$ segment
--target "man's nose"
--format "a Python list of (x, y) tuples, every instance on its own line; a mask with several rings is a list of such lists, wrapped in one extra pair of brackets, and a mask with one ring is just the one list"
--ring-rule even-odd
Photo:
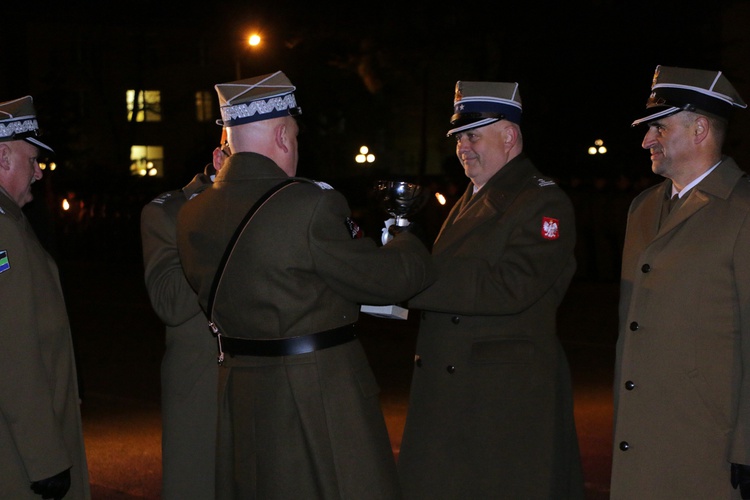
[(646, 133), (642, 142), (642, 148), (646, 149), (650, 149), (656, 142), (654, 138), (654, 134), (653, 134), (651, 129), (649, 129)]

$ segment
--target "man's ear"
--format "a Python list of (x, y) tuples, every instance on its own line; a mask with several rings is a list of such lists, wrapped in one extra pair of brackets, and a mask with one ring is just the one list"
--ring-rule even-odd
[(695, 142), (698, 143), (703, 141), (708, 135), (710, 128), (710, 121), (706, 117), (702, 116), (698, 116), (695, 121), (693, 125), (693, 130), (695, 137)]
[(278, 147), (285, 153), (289, 153), (289, 148), (287, 132), (287, 126), (283, 123), (276, 126), (274, 133), (275, 141)]
[(505, 135), (504, 142), (505, 146), (509, 149), (513, 148), (517, 142), (518, 138), (518, 130), (514, 125), (509, 125), (504, 129)]
[(11, 153), (10, 148), (7, 143), (0, 143), (0, 168), (6, 170), (10, 170), (10, 157)]

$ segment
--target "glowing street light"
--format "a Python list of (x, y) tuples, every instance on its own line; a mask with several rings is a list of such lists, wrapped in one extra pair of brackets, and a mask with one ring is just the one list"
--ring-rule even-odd
[(588, 154), (591, 155), (602, 154), (606, 154), (608, 151), (604, 144), (603, 140), (598, 139), (594, 141), (594, 146), (590, 146), (588, 149)]
[(375, 160), (375, 155), (369, 152), (369, 148), (364, 145), (360, 147), (359, 152), (355, 157), (355, 161), (360, 164), (367, 163), (373, 163)]
[[(262, 38), (260, 34), (256, 32), (249, 35), (247, 39), (247, 44), (250, 48), (254, 49), (260, 45), (262, 41)], [(241, 79), (241, 64), (240, 62), (243, 51), (242, 48), (237, 54), (235, 61), (235, 65), (236, 79), (239, 80)], [(244, 44), (243, 47), (244, 50)]]

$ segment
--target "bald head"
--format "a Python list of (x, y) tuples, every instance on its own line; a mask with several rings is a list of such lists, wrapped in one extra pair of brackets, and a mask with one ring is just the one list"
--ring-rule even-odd
[(274, 161), (287, 175), (292, 176), (296, 175), (298, 153), (297, 136), (299, 129), (295, 119), (290, 116), (252, 122), (227, 128), (227, 139), (232, 153), (251, 152), (263, 155)]

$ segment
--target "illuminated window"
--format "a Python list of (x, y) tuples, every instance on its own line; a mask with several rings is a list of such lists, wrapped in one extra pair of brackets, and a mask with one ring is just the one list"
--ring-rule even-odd
[(204, 122), (211, 121), (213, 117), (213, 97), (211, 93), (207, 91), (197, 91), (195, 95), (196, 111), (196, 118), (198, 122)]
[(128, 121), (144, 122), (161, 121), (161, 104), (160, 91), (156, 90), (146, 90), (138, 91), (136, 100), (136, 90), (127, 90), (126, 95), (128, 115)]
[(130, 171), (132, 175), (146, 177), (163, 177), (163, 147), (159, 146), (132, 146), (130, 158), (131, 162)]

